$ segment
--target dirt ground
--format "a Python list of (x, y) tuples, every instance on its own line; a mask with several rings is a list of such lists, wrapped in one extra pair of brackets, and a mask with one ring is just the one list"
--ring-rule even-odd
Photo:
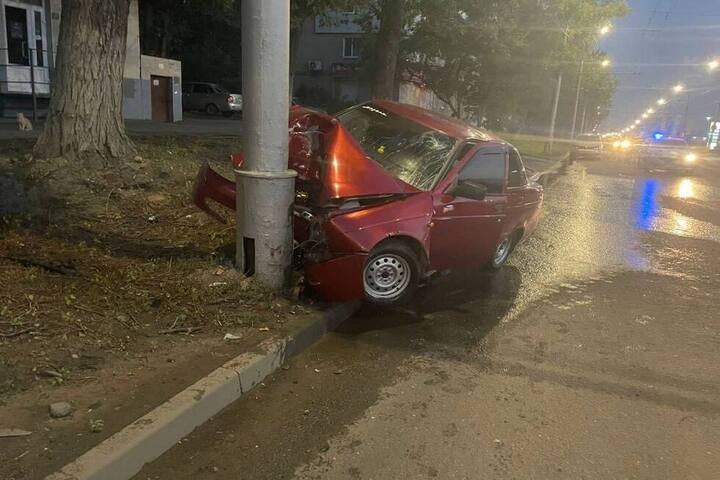
[[(68, 201), (31, 214), (26, 209), (42, 192), (33, 191), (23, 173), (32, 144), (28, 141), (4, 142), (0, 149), (0, 181), (3, 216), (0, 227), (0, 428), (15, 428), (34, 432), (26, 437), (0, 438), (0, 458), (4, 478), (34, 478), (62, 465), (70, 453), (76, 455), (242, 350), (251, 348), (261, 339), (281, 330), (286, 319), (307, 313), (306, 309), (289, 298), (279, 297), (246, 278), (232, 268), (234, 223), (222, 224), (212, 220), (189, 204), (189, 196), (196, 169), (203, 158), (225, 173), (230, 171), (229, 153), (239, 150), (238, 139), (210, 138), (137, 138), (138, 157), (126, 164), (90, 175), (64, 198)], [(72, 403), (73, 415), (57, 421), (48, 416), (48, 404), (60, 401)], [(92, 433), (88, 422), (104, 421), (99, 432)], [(240, 338), (232, 342), (222, 340), (227, 332)]]

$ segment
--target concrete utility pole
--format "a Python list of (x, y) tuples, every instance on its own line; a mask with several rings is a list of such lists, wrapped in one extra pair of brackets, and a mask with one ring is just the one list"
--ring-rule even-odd
[(549, 136), (548, 153), (552, 153), (554, 144), (555, 131), (559, 102), (562, 84), (563, 76), (562, 71), (558, 76), (556, 89), (554, 103)]
[(273, 288), (282, 289), (289, 277), (293, 246), (292, 227), (292, 208), (294, 200), (294, 180), (297, 173), (288, 169), (289, 73), (289, 44), (290, 0), (242, 0), (242, 15), (243, 96), (244, 100), (243, 145), (244, 165), (236, 171), (237, 195), (237, 222), (236, 257), (238, 266), (247, 274), (255, 274), (260, 281)]

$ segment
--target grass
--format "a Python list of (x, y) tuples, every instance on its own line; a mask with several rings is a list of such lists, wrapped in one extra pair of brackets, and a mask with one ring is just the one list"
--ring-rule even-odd
[(563, 156), (569, 152), (571, 148), (571, 142), (561, 139), (556, 139), (554, 143), (552, 155), (545, 152), (548, 141), (547, 137), (519, 134), (513, 134), (502, 132), (495, 134), (510, 143), (518, 149), (522, 155), (529, 156), (533, 156), (547, 158), (558, 158)]
[[(27, 372), (49, 365), (60, 365), (69, 352), (137, 352), (140, 338), (147, 339), (175, 331), (221, 333), (230, 330), (242, 334), (269, 322), (275, 325), (298, 308), (293, 302), (280, 297), (237, 272), (231, 265), (234, 251), (234, 228), (229, 211), (227, 224), (218, 223), (196, 209), (189, 200), (194, 177), (201, 160), (209, 160), (217, 170), (231, 173), (229, 155), (241, 149), (238, 140), (222, 138), (153, 137), (136, 139), (139, 157), (92, 174), (79, 167), (70, 172), (77, 180), (70, 195), (51, 209), (62, 210), (62, 215), (6, 215), (0, 225), (0, 378), (0, 397), (31, 386), (35, 378)], [(0, 176), (13, 176), (24, 183), (32, 141), (19, 140), (1, 143), (0, 150)]]

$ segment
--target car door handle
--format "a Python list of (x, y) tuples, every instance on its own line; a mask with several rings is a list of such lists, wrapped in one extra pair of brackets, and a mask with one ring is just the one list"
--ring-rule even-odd
[(451, 212), (455, 210), (455, 206), (453, 205), (445, 205), (444, 207), (443, 205), (442, 212), (443, 214)]

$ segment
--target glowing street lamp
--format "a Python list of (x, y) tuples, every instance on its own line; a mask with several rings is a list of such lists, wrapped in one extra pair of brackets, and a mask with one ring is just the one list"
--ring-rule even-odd
[(638, 118), (635, 122), (635, 125), (639, 125), (641, 122), (640, 118), (639, 120)]
[(673, 87), (673, 92), (677, 94), (682, 92), (685, 90), (685, 86), (682, 84), (678, 84)]
[(713, 71), (719, 68), (720, 66), (720, 60), (719, 60), (716, 59), (709, 62), (708, 62), (707, 66), (710, 71)]
[(650, 116), (646, 113), (644, 113), (642, 116), (643, 119), (646, 119)]
[(650, 108), (645, 112), (650, 115), (655, 113), (655, 110), (652, 108)]
[(601, 63), (600, 65), (604, 68), (606, 68), (610, 66), (611, 65), (611, 61), (608, 59), (604, 59)]
[(663, 105), (667, 104), (667, 100), (664, 98), (662, 98), (657, 101), (657, 104), (662, 106)]
[(607, 35), (612, 29), (612, 25), (610, 25), (609, 24), (601, 27), (599, 30), (600, 35), (603, 36)]

